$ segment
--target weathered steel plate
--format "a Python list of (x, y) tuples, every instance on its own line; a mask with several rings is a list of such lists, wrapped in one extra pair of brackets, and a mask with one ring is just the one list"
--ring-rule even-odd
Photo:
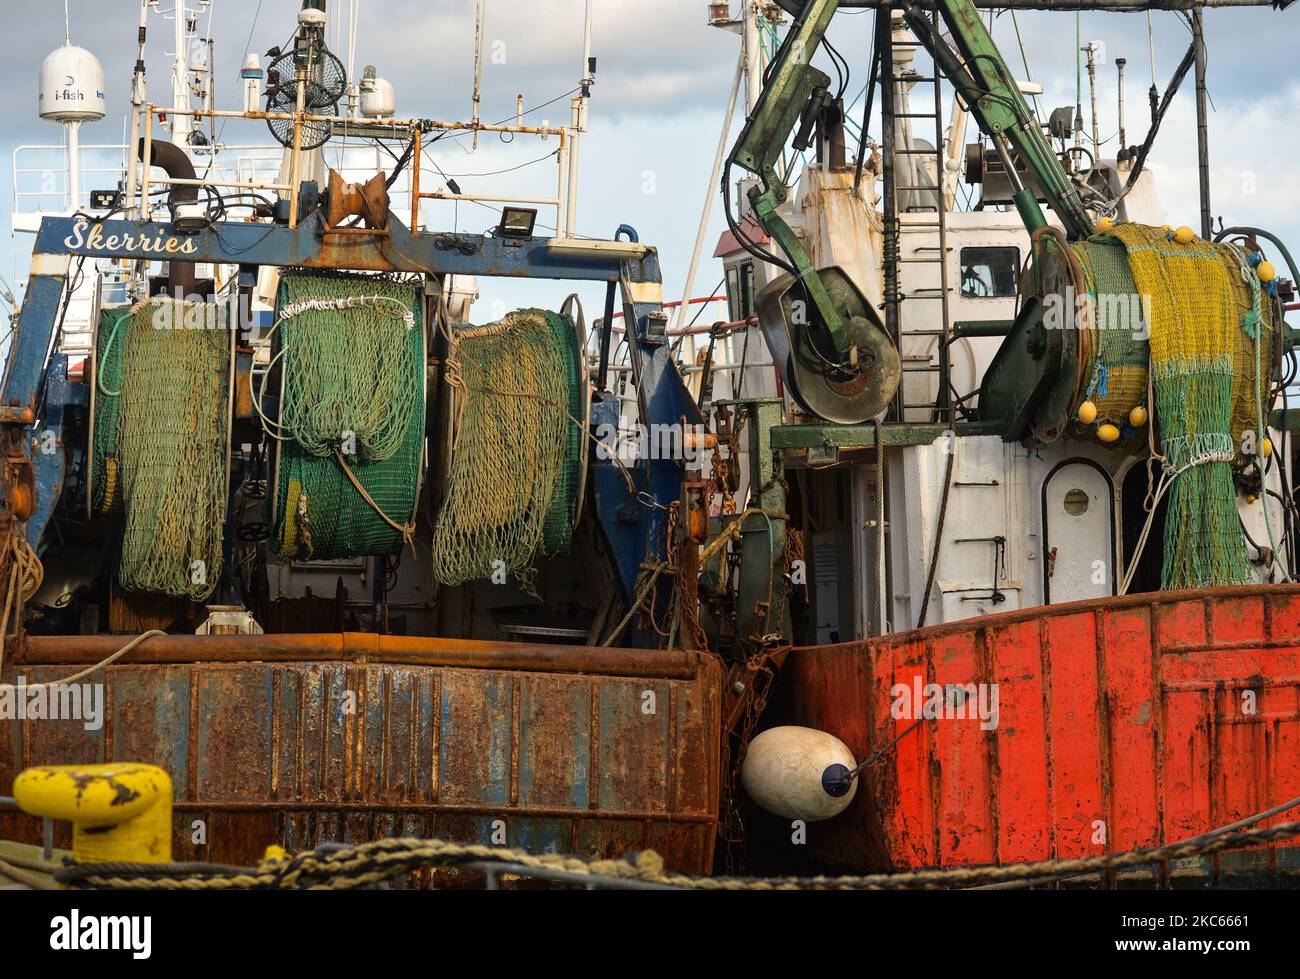
[[(1300, 797), (1300, 586), (1263, 586), (1152, 594), (1017, 611), (867, 641), (793, 651), (781, 675), (772, 717), (825, 730), (844, 740), (859, 759), (902, 735), (870, 772), (849, 810), (829, 822), (808, 826), (808, 847), (827, 864), (880, 869), (995, 864), (1095, 855), (1180, 841)], [(944, 717), (914, 723), (894, 688), (917, 683), (996, 686), (999, 718), (986, 730), (966, 695), (943, 695)], [(1227, 870), (1300, 877), (1295, 849), (1226, 854), (1200, 868), (1173, 868), (1216, 878)], [(1258, 824), (1264, 826), (1300, 818), (1295, 810)]]
[[(257, 861), (270, 842), (298, 851), (331, 841), (358, 842), (386, 835), (429, 836), (604, 858), (632, 849), (655, 848), (670, 867), (693, 873), (710, 872), (718, 809), (721, 669), (713, 658), (692, 653), (473, 643), (342, 634), (325, 636), (168, 637), (151, 640), (96, 677), (106, 685), (103, 729), (88, 732), (78, 720), (0, 720), (0, 786), (8, 786), (20, 769), (37, 764), (131, 760), (159, 764), (172, 774), (176, 796), (175, 859), (245, 864)], [(125, 637), (31, 638), (5, 673), (37, 682), (59, 678), (119, 647)], [(37, 840), (39, 822), (19, 814), (0, 813), (0, 837)]]

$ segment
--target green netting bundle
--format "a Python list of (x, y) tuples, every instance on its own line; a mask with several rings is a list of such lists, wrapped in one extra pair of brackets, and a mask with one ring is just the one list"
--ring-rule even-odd
[[(1270, 306), (1260, 301), (1260, 283), (1246, 256), (1234, 246), (1195, 239), (1183, 243), (1166, 230), (1125, 222), (1070, 249), (1087, 283), (1092, 314), (1086, 334), (1081, 334), (1081, 381), (1072, 414), (1084, 407), (1096, 408), (1091, 421), (1075, 423), (1076, 432), (1138, 455), (1146, 453), (1152, 430), (1129, 422), (1134, 408), (1147, 409), (1156, 434), (1161, 476), (1151, 493), (1153, 506), (1167, 492), (1162, 584), (1167, 589), (1246, 583), (1254, 579), (1239, 518), (1233, 473), (1255, 466), (1255, 454), (1244, 447), (1263, 439), (1263, 402), (1269, 387), (1266, 364), (1271, 364), (1277, 335)], [(1098, 438), (1102, 426), (1115, 426), (1119, 437)]]
[(273, 548), (284, 557), (299, 560), (327, 560), (396, 553), (411, 534), (422, 469), (424, 442), (424, 338), (421, 294), (417, 285), (371, 276), (295, 271), (282, 275), (279, 296), (278, 346), (283, 382), (279, 422), (266, 422), (268, 433), (280, 442)]
[(201, 601), (211, 595), (222, 569), (222, 538), (226, 515), (231, 336), (218, 305), (152, 300), (128, 311), (112, 310), (103, 315), (97, 346), (96, 429), (92, 463), (92, 504), (99, 513), (119, 508), (126, 514), (117, 580), (129, 591), (159, 593)]
[(545, 554), (554, 555), (568, 551), (577, 517), (578, 494), (582, 474), (580, 470), (585, 432), (578, 420), (583, 418), (587, 393), (581, 381), (581, 353), (577, 345), (574, 324), (569, 317), (545, 311), (534, 311), (544, 314), (562, 359), (568, 399), (567, 408), (570, 423), (566, 426), (565, 461), (558, 475), (555, 490), (544, 527), (543, 546)]
[(1120, 439), (1111, 446), (1135, 454), (1144, 451), (1148, 436), (1147, 427), (1131, 425), (1130, 416), (1135, 407), (1150, 409), (1147, 402), (1149, 347), (1145, 333), (1145, 310), (1130, 269), (1126, 250), (1121, 242), (1108, 238), (1096, 238), (1071, 246), (1087, 281), (1093, 310), (1087, 343), (1089, 358), (1079, 398), (1096, 406), (1095, 421), (1075, 426), (1080, 434), (1100, 442), (1097, 432), (1100, 425), (1112, 424), (1120, 431)]
[(445, 494), (433, 533), (433, 568), (436, 579), (448, 586), (490, 577), (501, 568), (511, 572), (526, 590), (533, 590), (533, 563), (538, 553), (556, 554), (568, 547), (574, 522), (581, 450), (583, 397), (575, 329), (570, 318), (537, 308), (513, 312), (496, 324), (455, 330), (447, 380), (454, 390), (453, 444)]

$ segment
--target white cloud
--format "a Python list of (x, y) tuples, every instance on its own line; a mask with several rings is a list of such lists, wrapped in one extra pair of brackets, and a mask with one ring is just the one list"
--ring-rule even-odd
[[(579, 231), (609, 235), (620, 221), (630, 223), (660, 249), (669, 294), (676, 294), (685, 273), (739, 44), (736, 35), (707, 27), (703, 0), (597, 0), (592, 52), (600, 59), (591, 109), (592, 134), (584, 144)], [(1260, 224), (1300, 244), (1300, 199), (1291, 176), (1300, 147), (1293, 123), (1300, 109), (1300, 70), (1292, 51), (1299, 8), (1280, 13), (1265, 9), (1208, 11), (1210, 89), (1217, 106), (1210, 123), (1214, 212), (1231, 221)], [(355, 70), (373, 62), (398, 88), (399, 113), (446, 119), (469, 117), (473, 57), (473, 0), (364, 0)], [(530, 107), (574, 88), (580, 71), (584, 0), (488, 0), (482, 116), (493, 121), (513, 114), (517, 93)], [(6, 21), (8, 57), (0, 89), (5, 145), (0, 147), (0, 180), (14, 142), (58, 140), (58, 129), (35, 118), (36, 80), (42, 55), (62, 41), (62, 5), (43, 2), (29, 16)], [(1102, 137), (1117, 129), (1114, 57), (1128, 58), (1128, 141), (1136, 144), (1146, 131), (1149, 76), (1145, 15), (1088, 14), (1081, 18), (1080, 38), (1104, 40), (1108, 58), (1098, 77)], [(98, 52), (106, 65), (111, 119), (87, 129), (84, 138), (98, 142), (119, 141), (133, 55), (133, 18), (122, 16), (128, 1), (73, 0), (74, 39)], [(259, 54), (290, 36), (296, 1), (265, 2), (254, 27), (255, 0), (216, 0), (217, 72), (222, 103), (232, 104), (246, 39)], [(1162, 203), (1171, 222), (1196, 224), (1198, 204), (1190, 76), (1169, 114), (1150, 164), (1160, 178)], [(1043, 108), (1075, 102), (1075, 19), (1068, 14), (1036, 12), (1016, 16), (1035, 77), (1049, 86)], [(448, 173), (487, 173), (539, 156), (547, 147), (521, 142), (510, 148), (486, 137), (472, 158), (448, 145), (437, 159)], [(873, 14), (841, 12), (830, 34), (853, 68), (852, 95), (864, 82)], [(1164, 85), (1190, 39), (1177, 14), (1155, 14), (1158, 84)], [(554, 166), (540, 165), (513, 174), (460, 180), (467, 188), (542, 196)], [(153, 18), (149, 77), (155, 98), (166, 85), (165, 23)], [(1024, 74), (1011, 16), (1004, 13), (994, 21), (994, 35), (1017, 75)], [(3, 266), (25, 274), (30, 238), (15, 240)], [(550, 285), (518, 282), (499, 286), (511, 298), (549, 295)], [(568, 114), (566, 98), (529, 119), (559, 123)], [(493, 215), (460, 209), (461, 227), (486, 228)], [(702, 292), (716, 281), (717, 265), (708, 259), (696, 288)], [(655, 196), (640, 192), (646, 170), (655, 172)], [(709, 252), (722, 222), (715, 198)], [(505, 62), (493, 64), (494, 42), (500, 42)], [(348, 0), (330, 0), (332, 12), (343, 13)], [(1242, 173), (1255, 171), (1254, 194)], [(261, 141), (264, 133), (252, 126), (246, 134)]]

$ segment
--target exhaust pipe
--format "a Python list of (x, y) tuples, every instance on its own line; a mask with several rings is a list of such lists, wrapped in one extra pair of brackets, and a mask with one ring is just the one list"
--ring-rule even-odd
[[(152, 166), (160, 168), (171, 178), (195, 180), (197, 175), (192, 162), (180, 147), (168, 141), (153, 139), (149, 147), (149, 158)], [(170, 259), (168, 263), (168, 289), (172, 296), (187, 299), (196, 289), (196, 269), (194, 263)], [(172, 185), (169, 189), (169, 203), (174, 210), (180, 206), (197, 204), (199, 187), (192, 185)], [(143, 161), (146, 151), (146, 141), (141, 139), (138, 148), (138, 158)]]

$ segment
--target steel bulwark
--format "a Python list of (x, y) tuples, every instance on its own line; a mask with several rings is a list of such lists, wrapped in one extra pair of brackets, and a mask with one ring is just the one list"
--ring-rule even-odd
[[(88, 731), (81, 720), (13, 719), (0, 722), (0, 787), (30, 765), (123, 759), (162, 765), (176, 785), (174, 847), (178, 858), (255, 864), (269, 843), (300, 851), (327, 842), (351, 843), (391, 835), (435, 837), (602, 858), (646, 847), (660, 852), (669, 867), (692, 873), (710, 872), (718, 810), (721, 668), (711, 656), (682, 652), (480, 643), (353, 634), (311, 636), (154, 637), (88, 681), (104, 685), (103, 727)], [(6, 670), (6, 681), (52, 681), (122, 645), (123, 637), (28, 637)], [(0, 813), (0, 837), (37, 841), (41, 823), (22, 814)]]
[[(849, 810), (809, 833), (809, 846), (822, 861), (841, 867), (902, 870), (1095, 856), (1185, 840), (1300, 796), (1300, 586), (1271, 584), (1102, 599), (1005, 613), (853, 643), (791, 651), (773, 704), (782, 720), (828, 731), (842, 739), (860, 760), (898, 738), (872, 765)], [(1170, 873), (1193, 883), (1300, 878), (1300, 850), (1228, 852), (1196, 866), (1170, 868)], [(899, 689), (919, 682), (943, 688), (944, 716), (916, 721)], [(970, 695), (949, 696), (952, 689), (980, 690), (997, 688), (997, 722), (986, 730), (978, 718), (954, 716)], [(1282, 823), (1295, 815), (1284, 813), (1259, 825)]]

